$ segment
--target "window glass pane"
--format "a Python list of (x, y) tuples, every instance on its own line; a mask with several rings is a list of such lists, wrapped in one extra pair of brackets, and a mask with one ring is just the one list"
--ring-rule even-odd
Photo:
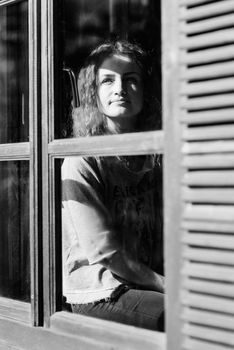
[(0, 233), (0, 295), (19, 300), (30, 301), (30, 264), (29, 235), (29, 161), (1, 161), (0, 166)]
[(0, 68), (0, 91), (1, 95), (0, 100), (0, 143), (20, 142), (29, 140), (29, 124), (28, 87), (28, 5), (26, 1), (21, 1), (12, 5), (0, 6), (0, 59), (1, 63)]
[(146, 155), (144, 156), (98, 157), (77, 157), (65, 158), (62, 165), (62, 235), (63, 257), (63, 285), (64, 307), (78, 313), (155, 330), (163, 330), (164, 288), (163, 266), (162, 179), (162, 160), (160, 156)]
[[(131, 42), (139, 44), (148, 54), (147, 64), (142, 64), (150, 75), (143, 79), (144, 87), (143, 105), (134, 111), (140, 120), (144, 119), (144, 123), (135, 123), (133, 129), (127, 129), (128, 132), (137, 131), (153, 130), (161, 128), (161, 115), (160, 111), (161, 99), (161, 73), (160, 62), (161, 58), (160, 47), (160, 2), (152, 0), (101, 0), (96, 2), (89, 0), (77, 1), (63, 0), (63, 9), (58, 27), (60, 31), (56, 38), (60, 44), (58, 63), (59, 69), (56, 75), (56, 87), (61, 86), (60, 91), (57, 96), (58, 103), (55, 124), (55, 138), (76, 136), (78, 132), (82, 137), (86, 132), (90, 135), (100, 135), (113, 132), (113, 130), (105, 125), (106, 120), (105, 116), (110, 116), (107, 110), (96, 106), (96, 100), (92, 96), (96, 95), (97, 87), (95, 76), (88, 75), (85, 82), (82, 68), (87, 57), (91, 51), (106, 40), (115, 39), (126, 39)], [(74, 134), (72, 110), (79, 105), (79, 109), (74, 115), (75, 124), (79, 124)], [(88, 100), (85, 115), (80, 112), (84, 107), (85, 95)], [(92, 127), (95, 119), (99, 121), (99, 128)], [(133, 102), (134, 107), (140, 99), (138, 95)], [(103, 63), (95, 61), (95, 67)], [(88, 130), (83, 130), (84, 123)], [(79, 75), (79, 84), (76, 83)], [(127, 107), (122, 104), (122, 109)], [(97, 114), (97, 108), (101, 115)], [(85, 88), (85, 83), (89, 88)], [(124, 90), (128, 90), (125, 85)]]

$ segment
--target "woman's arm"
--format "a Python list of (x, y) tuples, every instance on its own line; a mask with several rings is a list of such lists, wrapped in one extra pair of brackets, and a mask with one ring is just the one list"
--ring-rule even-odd
[(164, 292), (164, 277), (158, 274), (142, 263), (133, 259), (125, 249), (124, 251), (122, 247), (118, 242), (118, 233), (113, 230), (110, 220), (110, 215), (103, 203), (102, 194), (104, 190), (102, 181), (95, 166), (95, 162), (89, 161), (83, 158), (74, 158), (65, 160), (62, 170), (63, 188), (63, 207), (67, 214), (67, 218), (74, 229), (70, 232), (76, 232), (77, 239), (85, 253), (90, 264), (95, 264), (99, 263), (130, 284), (134, 284), (146, 289)]
[(119, 250), (109, 258), (102, 260), (104, 261), (99, 262), (108, 269), (109, 269), (115, 274), (125, 280), (131, 284), (134, 284), (147, 289), (156, 291), (164, 293), (164, 276), (161, 275), (155, 272), (151, 269), (142, 263), (134, 260), (127, 254), (129, 253)]

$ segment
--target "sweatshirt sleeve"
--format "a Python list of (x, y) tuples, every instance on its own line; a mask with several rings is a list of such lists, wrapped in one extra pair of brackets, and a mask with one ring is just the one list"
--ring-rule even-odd
[(65, 226), (67, 235), (65, 244), (69, 245), (72, 242), (76, 241), (86, 256), (90, 264), (100, 263), (104, 259), (110, 258), (118, 250), (118, 246), (112, 225), (110, 216), (104, 202), (104, 195), (105, 185), (102, 178), (95, 158), (72, 157), (74, 158), (66, 158), (62, 166), (62, 209), (65, 214), (63, 218), (67, 221), (62, 223), (64, 228)]

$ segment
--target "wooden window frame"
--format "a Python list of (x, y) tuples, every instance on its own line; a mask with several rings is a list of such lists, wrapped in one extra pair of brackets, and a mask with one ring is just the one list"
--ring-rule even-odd
[[(118, 155), (133, 155), (163, 153), (164, 143), (163, 131), (158, 131), (108, 136), (101, 136), (84, 139), (75, 139), (53, 140), (53, 121), (55, 117), (54, 102), (54, 36), (53, 20), (56, 9), (56, 1), (46, 0), (28, 0), (29, 26), (29, 102), (30, 138), (28, 143), (6, 144), (0, 146), (0, 160), (30, 160), (30, 244), (31, 276), (31, 304), (0, 297), (0, 349), (5, 346), (34, 348), (35, 343), (40, 342), (43, 348), (51, 348), (64, 349), (65, 343), (70, 350), (82, 344), (82, 349), (90, 349), (90, 345), (98, 349), (113, 348), (127, 345), (129, 349), (166, 349), (166, 337), (164, 333), (155, 332), (121, 324), (83, 316), (61, 311), (58, 299), (61, 294), (61, 289), (57, 282), (56, 244), (55, 219), (55, 185), (54, 181), (55, 169), (55, 159), (70, 155), (102, 155), (107, 156)], [(1, 0), (0, 5), (16, 3), (21, 0)]]
[[(89, 318), (88, 323), (86, 317), (61, 311), (57, 311), (59, 307), (57, 300), (56, 279), (56, 272), (57, 268), (56, 263), (55, 248), (56, 244), (55, 215), (55, 185), (54, 181), (55, 169), (55, 159), (73, 155), (80, 156), (96, 156), (131, 155), (151, 153), (162, 153), (163, 147), (163, 132), (161, 131), (117, 135), (111, 136), (99, 136), (90, 138), (70, 139), (64, 139), (54, 140), (53, 135), (55, 115), (55, 107), (53, 103), (55, 94), (54, 87), (54, 53), (56, 50), (53, 34), (54, 26), (53, 21), (55, 8), (52, 1), (43, 1), (41, 13), (43, 19), (42, 38), (41, 42), (42, 62), (42, 154), (43, 173), (42, 175), (43, 187), (43, 206), (44, 210), (43, 221), (44, 285), (44, 316), (45, 324), (52, 329), (72, 334), (77, 333), (77, 341), (81, 337), (86, 337), (98, 342), (101, 339), (113, 346), (117, 345), (120, 340), (127, 342), (128, 346), (136, 349), (146, 345), (148, 348), (161, 349), (165, 349), (165, 334), (146, 330), (93, 318)], [(103, 331), (108, 328), (108, 335)]]
[[(29, 179), (30, 193), (29, 199), (30, 203), (30, 263), (31, 289), (31, 303), (21, 302), (6, 298), (0, 298), (0, 314), (3, 321), (4, 317), (8, 321), (12, 319), (17, 322), (21, 322), (25, 325), (38, 325), (42, 323), (42, 314), (40, 311), (40, 305), (42, 302), (42, 287), (41, 271), (42, 261), (40, 257), (39, 250), (41, 235), (39, 221), (40, 211), (39, 196), (40, 180), (39, 171), (40, 167), (39, 160), (39, 155), (38, 124), (40, 109), (40, 85), (39, 76), (40, 64), (39, 47), (40, 43), (39, 36), (40, 25), (39, 20), (39, 1), (28, 0), (28, 39), (29, 61), (30, 63), (28, 67), (29, 71), (29, 142), (25, 142), (0, 144), (0, 161), (20, 161), (25, 160), (29, 161), (30, 177)], [(23, 0), (1, 0), (0, 7), (16, 4)]]

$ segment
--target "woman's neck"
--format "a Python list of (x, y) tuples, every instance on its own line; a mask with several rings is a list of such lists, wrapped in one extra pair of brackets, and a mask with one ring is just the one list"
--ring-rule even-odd
[(133, 118), (124, 118), (112, 117), (114, 118), (107, 117), (107, 125), (110, 132), (117, 133), (122, 133), (135, 132), (136, 130), (135, 125), (135, 120), (134, 122)]

